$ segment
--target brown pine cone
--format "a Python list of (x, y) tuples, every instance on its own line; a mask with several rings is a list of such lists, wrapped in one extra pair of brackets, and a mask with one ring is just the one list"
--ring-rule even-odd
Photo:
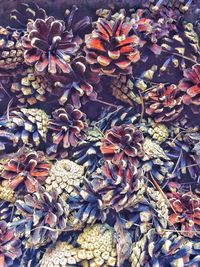
[(31, 193), (35, 192), (37, 190), (38, 184), (43, 184), (49, 173), (49, 171), (51, 167), (50, 163), (46, 160), (43, 152), (41, 151), (37, 151), (39, 152), (26, 150), (20, 155), (18, 155), (10, 160), (5, 164), (3, 169), (2, 176), (5, 179), (9, 181), (9, 185), (12, 189), (16, 189), (19, 185), (24, 184), (28, 192)]
[(144, 97), (145, 103), (145, 110), (146, 114), (151, 116), (154, 118), (155, 122), (167, 122), (175, 120), (181, 113), (183, 109), (182, 99), (182, 95), (180, 91), (176, 86), (176, 85), (172, 84), (169, 86), (165, 86), (161, 84), (159, 86), (146, 93)]
[(38, 102), (44, 102), (49, 94), (51, 94), (52, 90), (51, 84), (47, 76), (42, 76), (36, 73), (33, 68), (28, 68), (17, 77), (15, 82), (13, 84), (12, 82), (11, 91), (17, 96), (18, 100), (21, 104), (25, 104), (28, 103), (29, 105), (33, 105), (37, 103)]
[(141, 131), (136, 129), (133, 125), (124, 125), (126, 124), (119, 126), (115, 126), (112, 128), (106, 131), (105, 136), (102, 140), (102, 143), (100, 148), (103, 155), (106, 160), (111, 160), (113, 164), (126, 166), (127, 164), (127, 159), (129, 163), (137, 161), (138, 156), (139, 157), (143, 157), (144, 153), (142, 145), (144, 141), (144, 139), (143, 135)]
[(85, 49), (86, 53), (86, 59), (91, 66), (92, 71), (96, 72), (110, 76), (115, 76), (121, 73), (127, 74), (132, 72), (132, 63), (136, 63), (140, 58), (140, 54), (137, 48), (140, 40), (138, 36), (132, 34), (132, 24), (124, 22), (124, 16), (120, 15), (116, 21), (108, 21), (103, 19), (99, 19), (96, 24), (97, 28), (89, 35), (86, 41), (86, 45)]
[(26, 32), (22, 39), (22, 44), (25, 51), (24, 55), (25, 61), (28, 65), (35, 66), (35, 70), (38, 72), (48, 72), (52, 74), (56, 74), (58, 72), (69, 73), (71, 69), (70, 64), (72, 54), (73, 55), (76, 53), (79, 47), (73, 38), (73, 33), (67, 30), (66, 31), (65, 22), (61, 20), (57, 20), (53, 17), (48, 17), (45, 19), (38, 19), (33, 22), (29, 22), (27, 26), (27, 34)]
[(18, 66), (22, 64), (24, 62), (23, 49), (21, 45), (21, 34), (17, 31), (9, 30), (5, 28), (1, 27), (0, 28), (0, 68), (5, 69), (14, 69)]
[[(5, 116), (2, 117), (0, 123), (3, 127), (2, 135), (0, 137), (0, 142), (2, 138), (3, 139), (9, 139), (9, 133), (14, 135), (15, 139), (16, 137), (15, 143), (16, 143), (21, 146), (21, 145), (28, 144), (31, 146), (39, 146), (41, 142), (46, 142), (46, 137), (48, 129), (48, 124), (49, 120), (48, 116), (43, 110), (34, 108), (26, 109), (28, 108), (22, 108), (20, 109), (12, 110), (9, 115), (9, 119)], [(6, 133), (4, 135), (3, 133), (4, 131)]]
[(194, 114), (199, 114), (200, 110), (200, 64), (196, 64), (190, 69), (186, 69), (184, 72), (184, 77), (180, 82), (178, 86), (179, 89), (184, 92), (183, 101), (184, 104), (189, 106)]
[(78, 141), (79, 141), (83, 138), (84, 132), (87, 126), (85, 114), (68, 103), (65, 108), (60, 108), (56, 110), (52, 113), (52, 118), (49, 122), (48, 129), (49, 127), (49, 136), (50, 134), (49, 141), (49, 145), (47, 149), (47, 153), (52, 157), (59, 155), (63, 158), (67, 156), (67, 150), (70, 146), (75, 147), (77, 146)]

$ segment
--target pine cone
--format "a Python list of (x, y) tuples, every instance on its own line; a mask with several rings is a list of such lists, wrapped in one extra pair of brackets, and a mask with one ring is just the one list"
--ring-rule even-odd
[(180, 227), (181, 233), (183, 235), (187, 237), (192, 238), (196, 235), (198, 235), (198, 231), (200, 228), (200, 213), (199, 209), (200, 205), (200, 198), (196, 195), (191, 192), (181, 193), (177, 191), (174, 192), (166, 194), (174, 210), (170, 209), (169, 223), (174, 226), (179, 227)]
[(147, 115), (149, 115), (154, 118), (155, 122), (169, 122), (174, 120), (178, 118), (178, 117), (181, 113), (183, 109), (182, 98), (180, 92), (174, 84), (169, 85), (171, 86), (165, 87), (161, 85), (157, 88), (153, 89), (146, 94), (144, 98), (145, 100), (145, 111)]
[(83, 233), (79, 234), (77, 241), (79, 246), (74, 246), (66, 242), (57, 242), (55, 246), (47, 249), (44, 254), (40, 262), (40, 267), (45, 267), (50, 266), (52, 267), (57, 266), (61, 267), (62, 266), (88, 266), (93, 267), (97, 266), (101, 267), (106, 266), (116, 266), (116, 239), (114, 229), (110, 227), (106, 224), (95, 224), (94, 226), (86, 228)]
[(131, 264), (132, 267), (139, 267), (148, 266), (146, 267), (155, 266), (167, 266), (171, 267), (178, 266), (198, 266), (199, 259), (198, 255), (199, 251), (197, 243), (193, 243), (189, 241), (183, 237), (173, 232), (167, 232), (162, 235), (156, 233), (154, 229), (152, 229), (138, 241), (133, 244), (132, 254), (130, 258)]
[(135, 165), (133, 170), (128, 169), (124, 169), (112, 164), (108, 160), (105, 165), (102, 167), (102, 171), (99, 175), (98, 173), (94, 174), (89, 178), (92, 180), (89, 184), (89, 186), (95, 193), (98, 197), (102, 204), (102, 208), (112, 208), (118, 212), (129, 207), (133, 204), (133, 200), (136, 192), (143, 188), (144, 183), (143, 179), (140, 179), (141, 172), (137, 169), (137, 165)]
[(30, 22), (34, 22), (37, 18), (44, 19), (46, 18), (46, 14), (45, 10), (41, 8), (36, 4), (32, 2), (30, 3), (20, 3), (17, 8), (17, 9), (12, 10), (10, 16), (11, 23), (13, 24), (15, 28), (21, 29), (25, 29), (28, 23)]
[(11, 90), (17, 97), (19, 102), (22, 104), (24, 104), (28, 103), (29, 105), (33, 105), (37, 103), (38, 102), (44, 102), (50, 93), (51, 95), (52, 89), (49, 79), (45, 76), (42, 76), (36, 73), (33, 68), (27, 68), (26, 70), (16, 77), (15, 81), (12, 83)]
[(101, 19), (98, 20), (96, 25), (97, 27), (88, 37), (86, 41), (86, 45), (85, 49), (86, 53), (86, 59), (91, 66), (92, 71), (104, 74), (110, 76), (115, 76), (119, 74), (128, 74), (132, 72), (132, 63), (136, 63), (140, 59), (140, 55), (137, 49), (140, 40), (137, 36), (132, 34), (132, 24), (124, 22), (124, 16), (122, 15), (115, 21), (109, 21)]
[(49, 147), (47, 148), (47, 152), (49, 156), (55, 157), (59, 154), (62, 158), (66, 157), (67, 153), (67, 149), (72, 146), (72, 147), (76, 147), (79, 141), (82, 140), (85, 129), (87, 126), (86, 119), (86, 115), (82, 112), (80, 110), (76, 109), (71, 105), (67, 104), (65, 108), (60, 108), (56, 110), (52, 113), (52, 118), (49, 122), (48, 129), (49, 129), (50, 141)]
[(5, 181), (5, 180), (1, 182), (0, 187), (0, 200), (3, 200), (9, 202), (14, 203), (16, 199), (15, 198), (15, 194), (14, 190), (10, 188), (8, 181)]
[(2, 137), (0, 137), (0, 140), (7, 139), (10, 141), (10, 135), (15, 134), (14, 138), (15, 142), (19, 145), (28, 144), (31, 146), (39, 146), (42, 142), (46, 142), (47, 128), (48, 124), (48, 120), (49, 120), (47, 115), (43, 110), (34, 108), (26, 109), (28, 108), (20, 108), (22, 109), (17, 109), (10, 112), (9, 119), (6, 118), (8, 117), (3, 116), (0, 122), (0, 126), (1, 126), (5, 129), (2, 133)]
[(123, 125), (114, 127), (109, 130), (106, 131), (105, 136), (102, 140), (102, 144), (100, 148), (102, 153), (104, 156), (106, 160), (111, 160), (113, 164), (127, 166), (127, 160), (131, 163), (135, 164), (137, 160), (137, 158), (143, 157), (144, 155), (143, 147), (142, 147), (144, 139), (143, 135), (141, 131), (136, 129), (133, 125), (127, 125), (123, 124)]
[(67, 159), (63, 159), (58, 161), (53, 165), (51, 169), (48, 177), (45, 182), (45, 186), (47, 191), (55, 190), (57, 189), (59, 194), (62, 198), (66, 200), (68, 196), (68, 195), (75, 196), (77, 195), (77, 193), (74, 189), (74, 187), (78, 187), (82, 184), (84, 176), (84, 167), (77, 164)]
[(20, 65), (24, 62), (23, 51), (20, 41), (21, 41), (21, 33), (17, 31), (11, 30), (5, 29), (7, 28), (0, 27), (0, 68), (5, 69), (14, 69)]
[(21, 251), (21, 241), (17, 238), (15, 236), (15, 232), (14, 228), (8, 227), (8, 224), (4, 221), (0, 221), (0, 266), (5, 267), (14, 266), (14, 260), (21, 256), (22, 252)]
[(84, 166), (88, 175), (95, 171), (99, 165), (99, 162), (102, 156), (101, 155), (100, 147), (101, 143), (102, 134), (96, 129), (92, 127), (90, 127), (86, 132), (85, 137), (83, 141), (79, 142), (78, 146), (75, 149), (75, 151), (72, 156), (78, 164), (80, 164)]
[(38, 19), (33, 22), (29, 22), (27, 26), (27, 33), (23, 36), (22, 40), (22, 44), (25, 50), (24, 56), (26, 64), (33, 66), (34, 64), (36, 72), (48, 72), (52, 74), (56, 74), (58, 72), (69, 73), (71, 69), (70, 66), (71, 56), (75, 54), (79, 48), (77, 44), (73, 39), (73, 35), (71, 31), (66, 30), (65, 23), (61, 20), (57, 20), (53, 17), (48, 17), (45, 19)]
[(97, 94), (94, 90), (94, 84), (98, 83), (100, 79), (98, 74), (91, 71), (89, 65), (83, 56), (77, 56), (71, 63), (71, 70), (70, 72), (65, 74), (66, 75), (53, 75), (53, 77), (52, 77), (55, 82), (55, 86), (58, 90), (61, 89), (61, 94), (62, 94), (59, 100), (60, 104), (62, 105), (70, 101), (76, 108), (80, 108), (81, 107), (81, 103), (85, 104), (88, 100), (89, 99), (95, 99), (97, 95)]
[(55, 242), (58, 237), (61, 233), (62, 230), (66, 229), (67, 223), (67, 217), (69, 212), (69, 208), (67, 204), (60, 198), (59, 199), (56, 191), (50, 192), (45, 192), (43, 188), (40, 188), (38, 192), (34, 193), (31, 195), (29, 194), (24, 197), (24, 200), (17, 200), (16, 205), (18, 212), (22, 214), (22, 220), (18, 222), (18, 224), (24, 226), (26, 230), (26, 235), (27, 241), (31, 245), (37, 246), (41, 246), (50, 241)]
[(183, 101), (184, 104), (189, 106), (194, 114), (199, 114), (200, 110), (200, 64), (196, 64), (190, 69), (186, 69), (184, 72), (184, 78), (180, 82), (178, 86), (179, 89), (184, 92)]
[(140, 90), (141, 92), (146, 89), (147, 85), (145, 84), (143, 80), (139, 80), (136, 82), (130, 77), (127, 75), (121, 75), (117, 77), (112, 79), (111, 84), (112, 94), (119, 100), (129, 104), (131, 106), (139, 105), (142, 103), (141, 101)]
[(156, 123), (152, 121), (151, 126), (152, 127), (148, 129), (148, 133), (152, 138), (153, 139), (161, 144), (162, 143), (166, 141), (168, 139), (169, 135), (169, 131), (166, 125), (165, 124), (157, 123)]
[(44, 153), (41, 151), (35, 152), (37, 151), (27, 151), (29, 150), (25, 151), (20, 155), (18, 155), (10, 160), (5, 164), (3, 169), (2, 176), (5, 179), (9, 181), (9, 184), (10, 188), (15, 189), (19, 187), (20, 185), (24, 184), (26, 188), (27, 192), (32, 193), (36, 191), (38, 186), (38, 183), (43, 184), (49, 173), (50, 167), (51, 167), (49, 162), (45, 159)]

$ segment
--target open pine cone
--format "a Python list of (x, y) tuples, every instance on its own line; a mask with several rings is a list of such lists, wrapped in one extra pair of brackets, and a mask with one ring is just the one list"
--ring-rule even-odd
[(77, 51), (79, 47), (75, 41), (73, 40), (73, 36), (72, 32), (66, 30), (64, 21), (57, 20), (53, 17), (48, 17), (45, 19), (38, 19), (33, 22), (29, 22), (27, 26), (27, 33), (23, 37), (22, 42), (25, 52), (24, 54), (25, 62), (29, 65), (35, 66), (35, 70), (39, 72), (48, 72), (52, 74), (56, 74), (57, 72), (70, 73), (70, 65), (71, 57)]
[(38, 183), (43, 184), (45, 180), (49, 173), (50, 167), (50, 165), (45, 158), (44, 153), (41, 151), (35, 152), (37, 151), (27, 151), (29, 150), (22, 152), (22, 154), (15, 157), (14, 157), (5, 164), (1, 176), (5, 179), (9, 181), (9, 186), (13, 189), (15, 189), (20, 185), (24, 183), (27, 191), (30, 193), (32, 193), (36, 191), (38, 186)]
[(49, 127), (50, 143), (48, 149), (47, 147), (47, 152), (50, 156), (55, 157), (53, 156), (59, 155), (63, 158), (66, 157), (67, 153), (67, 149), (72, 146), (72, 147), (76, 147), (78, 142), (79, 141), (83, 138), (84, 132), (87, 126), (85, 114), (79, 110), (74, 108), (71, 104), (67, 104), (65, 108), (60, 108), (56, 110), (52, 113), (52, 118), (49, 122), (48, 129)]
[(124, 16), (122, 15), (115, 21), (110, 21), (99, 19), (96, 24), (97, 29), (92, 32), (88, 37), (86, 41), (86, 45), (85, 49), (86, 53), (86, 59), (91, 66), (92, 71), (96, 72), (110, 76), (115, 76), (121, 73), (128, 74), (132, 72), (132, 63), (136, 63), (140, 58), (140, 54), (137, 48), (140, 40), (137, 36), (132, 34), (132, 24), (124, 22)]
[(161, 85), (157, 87), (146, 93), (145, 98), (144, 96), (145, 104), (145, 111), (146, 113), (154, 118), (155, 122), (169, 122), (175, 120), (181, 113), (183, 109), (182, 99), (182, 95), (180, 91), (177, 87), (176, 85), (172, 84), (169, 86), (165, 86), (161, 84)]
[(102, 140), (102, 143), (100, 148), (103, 155), (106, 160), (111, 160), (113, 164), (126, 166), (129, 162), (134, 163), (139, 157), (143, 157), (144, 155), (143, 147), (142, 146), (144, 139), (143, 135), (141, 131), (136, 129), (133, 125), (127, 125), (123, 124), (120, 126), (115, 126), (112, 128), (106, 131), (105, 136)]
[(184, 78), (180, 82), (178, 86), (179, 89), (184, 92), (183, 98), (183, 102), (184, 104), (189, 106), (194, 114), (199, 114), (200, 110), (200, 64), (196, 64), (190, 69), (186, 69), (184, 72)]

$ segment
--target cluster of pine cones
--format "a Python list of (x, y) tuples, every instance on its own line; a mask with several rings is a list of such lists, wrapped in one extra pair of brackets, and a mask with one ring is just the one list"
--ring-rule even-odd
[(124, 9), (119, 9), (117, 5), (110, 5), (108, 9), (93, 10), (92, 16), (88, 16), (75, 6), (61, 14), (61, 19), (48, 15), (44, 9), (33, 3), (19, 4), (17, 9), (10, 12), (10, 26), (0, 28), (0, 230), (0, 267), (79, 267), (130, 267), (200, 267), (200, 60), (200, 45), (196, 25), (186, 20), (185, 16), (192, 5), (192, 1), (184, 0), (151, 0), (142, 2), (141, 7), (127, 7), (124, 0)]

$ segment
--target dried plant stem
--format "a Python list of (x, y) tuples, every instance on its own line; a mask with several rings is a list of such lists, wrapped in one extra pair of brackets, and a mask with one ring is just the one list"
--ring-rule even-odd
[(97, 102), (98, 102), (102, 104), (107, 105), (111, 107), (118, 108), (118, 106), (110, 103), (108, 102), (103, 101), (98, 99), (96, 99), (92, 101)]
[(181, 55), (177, 53), (168, 51), (163, 49), (163, 52), (171, 54), (185, 59), (193, 63), (197, 64), (198, 62), (188, 57)]

